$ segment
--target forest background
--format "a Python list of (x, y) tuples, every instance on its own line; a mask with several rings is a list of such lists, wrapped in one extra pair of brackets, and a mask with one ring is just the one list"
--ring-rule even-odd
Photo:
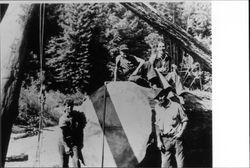
[[(119, 3), (93, 3), (75, 4), (45, 4), (44, 41), (44, 54), (43, 61), (44, 81), (46, 93), (46, 97), (44, 113), (44, 126), (49, 126), (56, 125), (61, 114), (60, 112), (65, 97), (71, 97), (75, 100), (76, 104), (81, 104), (86, 94), (91, 94), (104, 84), (105, 81), (111, 81), (113, 78), (113, 71), (115, 64), (115, 59), (118, 54), (118, 49), (120, 45), (127, 44), (131, 54), (146, 60), (150, 48), (149, 43), (162, 36), (158, 32)], [(16, 120), (15, 125), (21, 125), (34, 127), (38, 127), (40, 107), (40, 68), (39, 45), (39, 12), (37, 12), (31, 24), (33, 32), (29, 36), (28, 40), (29, 51), (28, 59), (25, 66), (27, 68), (22, 86), (19, 104), (19, 115)], [(209, 48), (211, 47), (211, 3), (207, 2), (167, 2), (163, 3), (150, 3), (153, 7), (170, 21), (185, 30), (190, 34)]]

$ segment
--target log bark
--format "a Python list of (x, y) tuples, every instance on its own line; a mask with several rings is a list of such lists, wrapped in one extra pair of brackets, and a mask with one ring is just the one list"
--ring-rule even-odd
[(193, 58), (201, 64), (202, 69), (211, 72), (212, 70), (211, 55), (211, 51), (207, 48), (201, 43), (189, 34), (184, 30), (176, 25), (172, 23), (159, 14), (153, 11), (144, 4), (140, 2), (136, 3), (131, 3), (127, 2), (129, 3), (121, 3), (123, 6), (130, 10), (140, 18), (147, 22), (150, 25), (165, 36), (172, 38), (170, 39), (176, 41), (177, 45), (181, 46), (184, 49), (191, 55), (193, 56)]
[(0, 47), (1, 51), (1, 110), (1, 118), (2, 122), (1, 127), (1, 144), (2, 148), (1, 150), (2, 154), (1, 159), (1, 166), (4, 167), (5, 160), (9, 142), (12, 126), (18, 114), (18, 103), (20, 91), (24, 69), (25, 56), (27, 55), (27, 43), (26, 39), (28, 35), (29, 29), (29, 23), (31, 19), (34, 14), (34, 5), (30, 4), (10, 4), (2, 20), (0, 25), (1, 39), (1, 43)]
[(27, 161), (28, 159), (28, 155), (23, 153), (19, 155), (16, 155), (10, 156), (6, 158), (6, 162), (12, 162), (23, 161)]

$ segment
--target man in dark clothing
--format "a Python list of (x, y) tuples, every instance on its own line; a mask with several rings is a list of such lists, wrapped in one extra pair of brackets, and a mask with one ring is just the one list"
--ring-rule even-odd
[(73, 166), (76, 167), (80, 167), (80, 159), (84, 165), (83, 157), (81, 151), (83, 147), (83, 130), (86, 125), (86, 118), (84, 114), (80, 112), (73, 110), (74, 102), (72, 99), (66, 99), (64, 103), (65, 108), (64, 113), (60, 118), (59, 121), (60, 133), (58, 147), (59, 147), (59, 151), (61, 162), (61, 166), (64, 167), (68, 167), (69, 156), (71, 156), (73, 161)]
[(125, 81), (130, 80), (128, 81), (133, 81), (135, 78), (132, 76), (136, 76), (140, 68), (143, 64), (145, 61), (142, 59), (132, 55), (128, 54), (128, 49), (126, 45), (124, 44), (120, 46), (119, 51), (120, 49), (120, 54), (116, 59), (116, 64), (114, 72), (114, 81), (120, 80)]

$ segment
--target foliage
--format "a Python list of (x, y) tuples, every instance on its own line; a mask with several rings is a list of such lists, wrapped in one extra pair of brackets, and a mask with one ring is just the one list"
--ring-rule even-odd
[[(45, 82), (47, 90), (58, 90), (66, 94), (72, 94), (78, 92), (90, 94), (101, 86), (106, 81), (112, 80), (115, 58), (118, 54), (118, 47), (122, 44), (127, 44), (130, 53), (146, 60), (152, 39), (160, 37), (159, 33), (157, 32), (145, 22), (141, 20), (131, 12), (118, 3), (84, 3), (79, 4), (71, 3), (69, 4), (46, 4), (45, 26), (44, 39), (45, 53), (44, 57)], [(170, 21), (184, 29), (207, 46), (211, 47), (211, 3), (203, 2), (161, 2), (157, 3), (150, 3), (160, 14), (165, 16)], [(29, 47), (27, 69), (25, 76), (25, 85), (30, 86), (33, 80), (37, 80), (39, 75), (38, 26), (39, 15), (37, 11), (31, 25), (33, 30), (29, 38), (27, 39)]]
[[(25, 71), (24, 78), (25, 81), (24, 86), (26, 87), (31, 86), (32, 81), (39, 79), (40, 64), (39, 37), (39, 25), (40, 16), (39, 15), (39, 6), (40, 8), (39, 4), (35, 5), (34, 15), (31, 19), (29, 25), (29, 33), (26, 40), (27, 44), (27, 55), (24, 67), (25, 67)], [(43, 33), (44, 41), (44, 46), (46, 46), (50, 38), (50, 37), (58, 35), (62, 30), (58, 24), (57, 22), (59, 18), (57, 10), (59, 8), (59, 4), (46, 4), (45, 7), (45, 12), (44, 35)], [(49, 70), (47, 66), (43, 66), (43, 68), (46, 73), (46, 80), (47, 84), (52, 82), (50, 75)]]
[(211, 3), (209, 2), (191, 2), (187, 1), (185, 2), (169, 2), (155, 3), (151, 3), (156, 9), (170, 21), (179, 26), (185, 30), (209, 48), (211, 47)]
[(149, 46), (153, 46), (154, 45), (159, 43), (157, 42), (163, 41), (163, 37), (156, 33), (150, 33), (149, 35), (145, 37), (145, 41)]
[(111, 56), (112, 62), (116, 56), (119, 46), (123, 44), (127, 44), (130, 53), (139, 57), (143, 58), (147, 52), (149, 46), (145, 43), (144, 38), (146, 36), (154, 30), (146, 23), (141, 20), (130, 11), (125, 8), (121, 5), (117, 3), (108, 3), (104, 4), (99, 4), (99, 13), (96, 18), (96, 24), (100, 25), (102, 32), (104, 35), (104, 46), (108, 49)]
[[(37, 81), (32, 81), (31, 86), (27, 87), (22, 86), (19, 102), (19, 114), (15, 122), (16, 125), (28, 125), (32, 127), (38, 127), (41, 108), (40, 100), (39, 95), (40, 97), (40, 93), (39, 89), (40, 85), (39, 81), (35, 80)], [(43, 126), (49, 126), (56, 125), (58, 122), (61, 115), (62, 115), (63, 103), (66, 97), (72, 98), (74, 101), (76, 106), (81, 105), (86, 95), (81, 93), (82, 92), (78, 91), (74, 94), (64, 94), (58, 91), (54, 91), (50, 91), (45, 93), (46, 98), (44, 108), (44, 110), (42, 114), (43, 116)]]
[(58, 23), (64, 32), (57, 36), (53, 36), (46, 48), (46, 65), (49, 69), (50, 74), (46, 74), (47, 78), (50, 82), (49, 89), (58, 89), (65, 93), (73, 93), (79, 90), (82, 92), (90, 93), (102, 86), (105, 81), (109, 81), (112, 77), (113, 65), (114, 59), (117, 53), (117, 48), (122, 44), (127, 44), (130, 49), (131, 54), (144, 58), (149, 47), (144, 41), (144, 37), (153, 31), (146, 23), (142, 22), (132, 13), (119, 4), (113, 3), (101, 3), (99, 4), (63, 4), (56, 10), (59, 15)]
[(58, 9), (61, 11), (59, 16), (60, 24), (64, 32), (58, 37), (52, 37), (50, 41), (46, 51), (47, 57), (47, 65), (51, 70), (53, 72), (54, 82), (58, 83), (57, 87), (60, 86), (64, 86), (59, 89), (65, 92), (74, 92), (78, 89), (80, 90), (84, 90), (88, 84), (88, 79), (90, 78), (89, 71), (89, 63), (88, 59), (89, 55), (88, 48), (88, 44), (92, 36), (91, 31), (91, 19), (93, 12), (87, 7), (90, 5), (74, 4), (64, 4)]
[[(41, 107), (40, 102), (39, 96), (39, 92), (37, 87), (38, 83), (37, 81), (34, 81), (31, 86), (32, 87), (26, 88), (22, 87), (19, 102), (19, 114), (15, 122), (15, 124), (20, 125), (29, 125), (33, 127), (38, 127), (39, 121), (39, 116)], [(51, 115), (50, 115), (49, 111), (53, 106), (53, 104), (46, 104), (43, 113), (45, 121), (47, 121), (46, 126), (55, 125), (58, 119)]]
[[(44, 111), (44, 115), (47, 125), (51, 125), (56, 124), (61, 114), (63, 100), (67, 97), (72, 97), (75, 101), (76, 105), (80, 105), (85, 96), (85, 93), (90, 94), (99, 88), (106, 81), (112, 80), (115, 58), (118, 54), (118, 49), (120, 45), (127, 44), (130, 53), (146, 60), (148, 55), (148, 50), (152, 44), (156, 41), (162, 40), (162, 36), (145, 22), (141, 20), (131, 12), (118, 3), (85, 3), (77, 4), (72, 3), (68, 4), (46, 4), (45, 22), (44, 29), (44, 64), (46, 92), (46, 102)], [(22, 88), (19, 104), (19, 115), (15, 124), (38, 126), (40, 108), (39, 91), (40, 85), (38, 81), (39, 77), (40, 60), (39, 55), (39, 31), (38, 33), (39, 18), (38, 5), (37, 11), (30, 23), (31, 27), (27, 41), (28, 51), (24, 84)], [(211, 3), (203, 2), (161, 2), (157, 3), (150, 3), (160, 14), (165, 16), (168, 20), (181, 27), (208, 47), (211, 47)], [(211, 91), (211, 74), (204, 72), (202, 80), (205, 90)]]

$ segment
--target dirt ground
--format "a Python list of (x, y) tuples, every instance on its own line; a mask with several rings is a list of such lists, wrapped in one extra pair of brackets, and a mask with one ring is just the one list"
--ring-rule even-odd
[(5, 167), (51, 167), (58, 167), (57, 166), (59, 162), (59, 156), (57, 148), (57, 136), (58, 134), (57, 127), (49, 127), (44, 129), (43, 133), (41, 135), (41, 143), (40, 158), (40, 162), (36, 160), (36, 154), (38, 143), (38, 136), (29, 137), (20, 139), (14, 140), (14, 137), (21, 135), (19, 134), (12, 134), (8, 150), (7, 156), (18, 155), (22, 153), (27, 154), (28, 156), (28, 160), (26, 161), (14, 162), (7, 162), (5, 163)]

